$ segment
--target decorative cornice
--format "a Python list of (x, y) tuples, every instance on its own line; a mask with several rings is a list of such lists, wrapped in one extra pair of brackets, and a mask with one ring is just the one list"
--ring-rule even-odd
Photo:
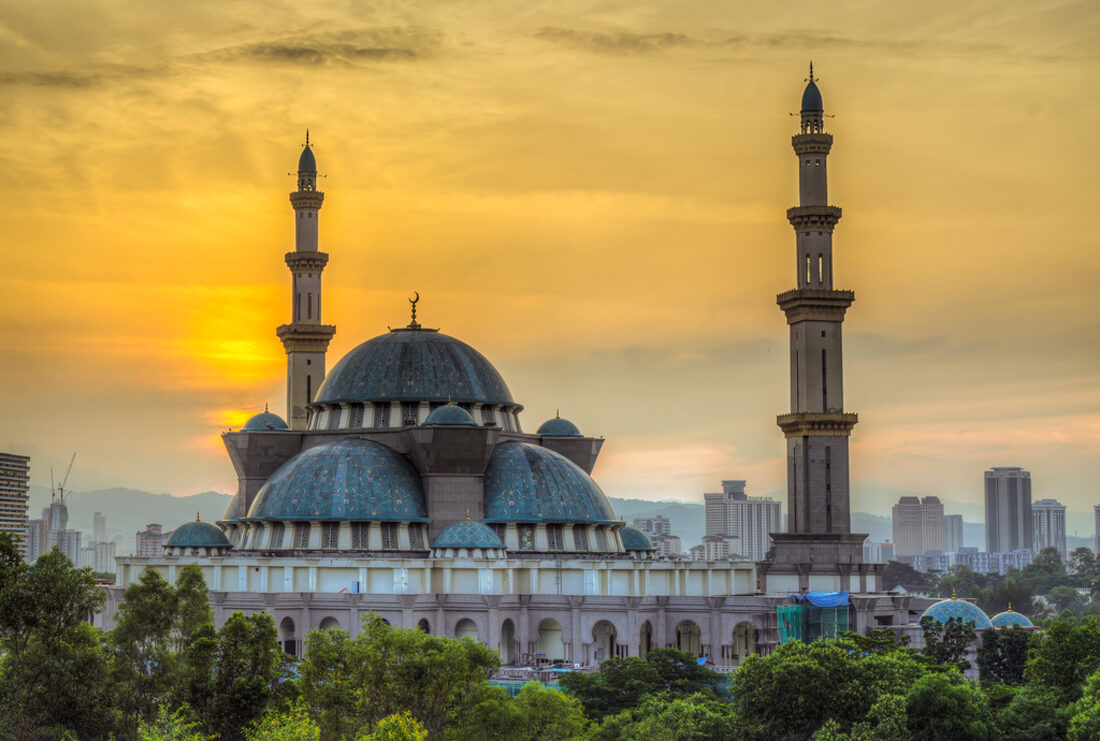
[(796, 231), (827, 231), (831, 233), (842, 215), (841, 207), (831, 206), (798, 206), (787, 209), (787, 218)]
[(324, 193), (319, 191), (296, 191), (289, 194), (290, 201), (294, 209), (311, 209), (318, 210), (321, 208), (324, 198)]
[(777, 423), (787, 438), (809, 436), (850, 436), (852, 429), (858, 421), (857, 413), (837, 412), (801, 412), (777, 416)]
[(292, 272), (296, 274), (305, 273), (321, 273), (329, 260), (329, 254), (322, 252), (294, 251), (285, 254), (285, 262)]
[(846, 290), (804, 289), (796, 289), (777, 295), (777, 303), (786, 315), (788, 325), (803, 321), (821, 321), (842, 322), (847, 308), (854, 302), (854, 292)]
[(285, 351), (289, 354), (293, 352), (326, 352), (329, 344), (336, 331), (335, 325), (320, 325), (288, 324), (277, 327), (276, 334), (284, 345)]
[(803, 133), (792, 136), (792, 145), (795, 151), (799, 156), (813, 154), (828, 155), (831, 149), (833, 138), (832, 134), (822, 133)]

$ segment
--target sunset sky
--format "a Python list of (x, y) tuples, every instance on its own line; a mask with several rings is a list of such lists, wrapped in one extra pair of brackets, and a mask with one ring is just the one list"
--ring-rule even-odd
[(122, 486), (181, 495), (237, 487), (219, 435), (265, 406), (284, 413), (285, 356), (273, 329), (289, 319), (289, 276), (282, 254), (293, 248), (291, 177), (308, 126), (322, 173), (321, 246), (331, 257), (325, 276), (325, 320), (336, 325), (329, 366), (355, 345), (407, 320), (409, 294), (421, 292), (420, 320), (479, 348), (505, 376), (530, 432), (558, 408), (587, 434), (608, 437), (595, 477), (610, 496), (698, 501), (724, 478), (747, 478), (752, 495), (784, 491), (783, 439), (774, 416), (788, 410), (787, 327), (774, 295), (795, 286), (794, 237), (783, 212), (797, 201), (796, 160), (789, 144), (809, 59), (813, 59), (835, 140), (830, 162), (830, 200), (845, 210), (834, 237), (836, 283), (857, 293), (845, 324), (846, 408), (861, 415), (851, 444), (855, 509), (886, 514), (901, 491), (936, 494), (980, 514), (983, 469), (1015, 464), (1032, 470), (1035, 498), (1052, 497), (1081, 512), (1100, 502), (1100, 187), (1100, 12), (1095, 0), (1076, 2), (590, 2), (277, 2), (4, 2), (0, 2), (0, 220), (6, 225), (1, 276), (0, 447), (33, 456), (32, 483), (43, 484), (78, 451), (70, 486), (80, 490)]

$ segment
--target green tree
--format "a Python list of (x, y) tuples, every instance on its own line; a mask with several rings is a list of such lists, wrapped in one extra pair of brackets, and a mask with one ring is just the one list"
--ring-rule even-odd
[(649, 696), (637, 707), (606, 718), (591, 738), (595, 741), (710, 741), (724, 739), (738, 739), (744, 736), (732, 706), (709, 695), (700, 694), (688, 697)]
[(1061, 705), (1059, 693), (1052, 688), (1037, 684), (1023, 686), (1015, 695), (1011, 701), (995, 715), (1001, 738), (1005, 741), (1058, 741), (1066, 737), (1072, 713), (1072, 705)]
[(185, 706), (177, 709), (170, 713), (166, 706), (161, 706), (152, 721), (142, 721), (139, 725), (137, 737), (142, 741), (212, 741), (212, 737), (205, 735), (198, 730), (200, 723), (193, 718), (189, 708)]
[(905, 698), (897, 695), (881, 695), (872, 706), (865, 719), (855, 724), (850, 733), (844, 733), (835, 718), (827, 721), (818, 732), (813, 735), (814, 741), (909, 741), (911, 737), (908, 726), (908, 716)]
[(1072, 741), (1091, 741), (1100, 737), (1100, 671), (1095, 671), (1088, 679), (1081, 699), (1076, 705), (1074, 714), (1069, 725), (1068, 738)]
[(1082, 585), (1087, 584), (1087, 580), (1100, 576), (1100, 561), (1098, 561), (1095, 553), (1089, 547), (1079, 547), (1071, 551), (1068, 558), (1068, 566), (1070, 571), (1075, 575), (1084, 579), (1086, 581)]
[(925, 643), (922, 653), (936, 664), (955, 664), (963, 671), (971, 665), (964, 658), (976, 638), (973, 622), (964, 622), (959, 619), (952, 617), (945, 622), (938, 621), (927, 615), (921, 618), (920, 623)]
[(1018, 575), (1006, 577), (1000, 581), (982, 590), (978, 598), (978, 604), (987, 614), (992, 615), (1011, 609), (1015, 609), (1023, 614), (1033, 617), (1037, 615), (1037, 607), (1032, 586), (1021, 581)]
[(425, 741), (429, 735), (423, 725), (407, 711), (400, 713), (394, 713), (379, 720), (373, 731), (359, 737), (363, 741)]
[(1031, 650), (1025, 672), (1025, 677), (1029, 683), (1034, 682), (1058, 690), (1062, 705), (1075, 701), (1080, 697), (1085, 682), (1100, 665), (1100, 625), (1093, 616), (1079, 622), (1062, 619), (1054, 620)]
[(1044, 597), (1052, 604), (1058, 613), (1069, 612), (1076, 616), (1081, 616), (1088, 604), (1088, 599), (1079, 593), (1076, 588), (1066, 585), (1059, 585), (1052, 588)]
[(320, 741), (320, 728), (311, 718), (305, 705), (301, 703), (296, 703), (284, 711), (271, 707), (247, 731), (245, 737), (246, 741)]
[(212, 678), (211, 699), (206, 708), (206, 728), (218, 733), (220, 739), (230, 740), (241, 738), (246, 728), (262, 716), (275, 694), (275, 685), (284, 673), (286, 656), (279, 645), (273, 619), (267, 612), (259, 612), (246, 616), (240, 612), (234, 612), (218, 633), (216, 658)]
[(1018, 685), (1024, 683), (1024, 672), (1028, 656), (1030, 638), (1024, 630), (1016, 625), (1006, 629), (988, 628), (982, 631), (982, 644), (977, 651), (977, 662), (982, 680)]
[(964, 739), (976, 741), (994, 738), (995, 728), (987, 699), (979, 690), (970, 684), (957, 672), (931, 672), (920, 677), (905, 694), (907, 721), (910, 737), (914, 741), (942, 741), (946, 739)]
[(911, 592), (926, 593), (933, 588), (933, 580), (927, 575), (917, 571), (910, 565), (895, 561), (890, 561), (886, 566), (883, 572), (883, 577), (884, 588), (888, 591), (900, 586)]

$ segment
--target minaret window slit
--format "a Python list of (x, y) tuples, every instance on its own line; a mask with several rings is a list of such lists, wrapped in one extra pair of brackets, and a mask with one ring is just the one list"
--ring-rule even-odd
[(827, 399), (827, 377), (826, 354), (826, 350), (823, 348), (821, 352), (821, 363), (822, 385), (822, 412), (828, 412)]

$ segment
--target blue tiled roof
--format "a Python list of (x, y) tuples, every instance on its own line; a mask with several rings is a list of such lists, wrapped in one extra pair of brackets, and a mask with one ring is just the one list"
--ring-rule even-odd
[(351, 351), (334, 366), (317, 392), (316, 402), (411, 401), (432, 401), (515, 405), (511, 395), (500, 375), (484, 356), (461, 341), (434, 330), (395, 330), (367, 341)]
[(222, 522), (238, 522), (237, 514), (238, 501), (238, 495), (235, 494), (232, 498), (228, 506)]
[(929, 616), (938, 622), (945, 623), (952, 617), (965, 623), (973, 621), (975, 629), (980, 630), (991, 626), (991, 622), (988, 616), (978, 607), (972, 603), (961, 599), (952, 598), (939, 601), (926, 609), (920, 617)]
[(461, 520), (452, 523), (442, 530), (432, 545), (433, 548), (462, 548), (505, 549), (504, 544), (492, 529), (480, 522), (472, 520)]
[(185, 524), (175, 530), (165, 543), (165, 547), (229, 547), (230, 543), (224, 534), (216, 525), (206, 522), (196, 520)]
[(243, 431), (287, 430), (289, 430), (289, 426), (282, 418), (275, 414), (267, 411), (257, 414), (250, 418), (242, 428)]
[(823, 111), (823, 102), (821, 94), (815, 83), (811, 81), (807, 86), (802, 97), (801, 108), (802, 111)]
[(581, 437), (581, 434), (578, 427), (570, 421), (559, 417), (555, 417), (544, 422), (537, 430), (537, 435), (548, 436)]
[(388, 447), (360, 438), (350, 437), (308, 449), (291, 458), (272, 475), (258, 493), (249, 511), (249, 519), (276, 520), (427, 521), (420, 477), (406, 459)]
[(317, 172), (317, 166), (315, 157), (310, 147), (307, 145), (302, 152), (298, 166), (298, 172)]
[(423, 425), (472, 425), (476, 426), (476, 423), (470, 414), (461, 407), (453, 404), (447, 404), (432, 411), (426, 419)]
[(629, 526), (624, 526), (619, 533), (625, 550), (630, 551), (655, 551), (656, 549), (646, 534), (636, 528)]
[(582, 469), (562, 455), (541, 446), (509, 440), (496, 446), (484, 476), (486, 522), (584, 522), (607, 523), (616, 521), (610, 505), (602, 491)]
[(993, 627), (1002, 628), (1015, 626), (1026, 627), (1033, 627), (1033, 623), (1024, 615), (1011, 610), (1007, 610), (996, 615), (991, 618), (991, 623)]

